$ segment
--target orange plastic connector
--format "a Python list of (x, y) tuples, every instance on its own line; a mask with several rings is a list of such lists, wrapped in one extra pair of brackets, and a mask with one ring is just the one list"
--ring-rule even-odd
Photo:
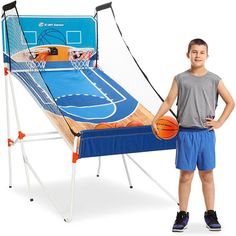
[(8, 138), (8, 147), (11, 147), (14, 143), (14, 141), (12, 139)]
[(26, 135), (20, 131), (19, 130), (18, 135), (19, 140), (22, 140)]
[(76, 163), (78, 159), (78, 153), (77, 152), (73, 152), (72, 159), (72, 163)]
[(4, 67), (4, 75), (7, 76), (9, 72), (8, 68), (6, 67)]

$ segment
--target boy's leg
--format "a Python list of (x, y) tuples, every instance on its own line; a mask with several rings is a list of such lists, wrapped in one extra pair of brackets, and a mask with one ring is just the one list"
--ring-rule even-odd
[(191, 187), (192, 180), (194, 175), (194, 171), (185, 171), (181, 170), (180, 172), (179, 185), (179, 212), (177, 212), (176, 220), (175, 221), (172, 230), (174, 232), (180, 232), (184, 231), (187, 227), (187, 226), (189, 219), (189, 214), (187, 211), (188, 203)]
[(196, 134), (195, 129), (189, 129), (181, 128), (179, 132), (177, 137), (176, 148), (176, 169), (180, 169), (179, 186), (179, 212), (177, 212), (176, 219), (172, 228), (172, 232), (181, 232), (185, 230), (187, 226), (189, 219), (189, 214), (187, 211), (189, 198), (191, 189), (191, 185), (197, 163), (197, 158), (199, 151), (198, 146), (196, 142), (196, 137), (198, 141), (198, 139)]
[(212, 231), (219, 231), (221, 230), (221, 226), (218, 220), (216, 213), (216, 211), (214, 211), (215, 191), (213, 174), (213, 170), (209, 170), (211, 171), (199, 171), (199, 175), (202, 183), (202, 188), (205, 202), (206, 208), (206, 210), (204, 214), (204, 218), (208, 229)]
[(179, 205), (180, 211), (184, 211), (187, 212), (187, 210), (189, 198), (190, 193), (191, 189), (191, 185), (194, 174), (194, 171), (185, 171), (181, 170), (180, 172), (179, 183)]
[(215, 194), (215, 190), (213, 174), (213, 170), (208, 170), (210, 171), (199, 171), (199, 175), (202, 183), (202, 189), (204, 197), (206, 207), (206, 211), (210, 210), (214, 210)]

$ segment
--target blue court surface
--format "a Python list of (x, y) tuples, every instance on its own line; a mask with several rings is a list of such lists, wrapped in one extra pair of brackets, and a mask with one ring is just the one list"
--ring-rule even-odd
[(97, 123), (102, 122), (114, 122), (123, 119), (133, 113), (138, 104), (138, 102), (132, 97), (119, 85), (103, 72), (96, 68), (92, 69), (77, 70), (65, 71), (53, 71), (41, 73), (45, 82), (48, 86), (57, 104), (64, 115), (77, 121)]
[[(57, 104), (61, 112), (64, 116), (69, 117), (76, 121), (83, 122), (97, 123), (104, 122), (113, 122), (121, 120), (131, 115), (136, 109), (139, 103), (130, 94), (101, 70), (97, 68), (92, 68), (94, 69), (51, 71), (47, 71), (41, 72), (41, 75), (54, 100)], [(45, 88), (41, 87), (38, 81), (34, 80), (36, 72), (17, 72), (16, 75), (22, 79), (34, 95), (41, 98), (41, 105), (47, 108), (46, 104), (50, 103), (50, 96), (45, 96)], [(30, 79), (32, 83), (28, 83)]]

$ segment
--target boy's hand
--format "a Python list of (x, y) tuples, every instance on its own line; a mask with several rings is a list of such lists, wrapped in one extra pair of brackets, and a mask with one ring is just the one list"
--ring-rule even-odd
[(152, 130), (157, 139), (161, 140), (161, 138), (157, 135), (159, 134), (159, 130), (157, 129), (156, 120), (153, 120), (151, 127), (152, 127)]
[(216, 129), (221, 127), (223, 125), (218, 121), (213, 120), (215, 119), (210, 118), (206, 118), (206, 122), (204, 123), (205, 127), (209, 129), (210, 130)]

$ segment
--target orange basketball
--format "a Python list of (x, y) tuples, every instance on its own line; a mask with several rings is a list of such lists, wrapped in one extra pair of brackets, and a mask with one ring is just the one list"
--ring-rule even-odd
[(111, 124), (113, 128), (121, 128), (125, 126), (121, 123), (117, 122), (116, 122)]
[(141, 122), (137, 121), (132, 121), (130, 122), (125, 126), (128, 127), (141, 126), (145, 125)]
[(175, 118), (168, 116), (162, 116), (164, 117), (159, 118), (156, 123), (158, 131), (159, 131), (158, 136), (159, 138), (167, 140), (174, 138), (177, 134), (179, 129), (179, 126), (177, 120)]
[(113, 128), (112, 124), (104, 122), (102, 123), (100, 123), (95, 126), (95, 129), (100, 129)]
[(39, 53), (38, 55), (35, 59), (35, 61), (39, 62), (42, 61), (46, 61), (48, 57), (49, 53), (48, 55), (48, 52), (41, 52), (43, 53)]

